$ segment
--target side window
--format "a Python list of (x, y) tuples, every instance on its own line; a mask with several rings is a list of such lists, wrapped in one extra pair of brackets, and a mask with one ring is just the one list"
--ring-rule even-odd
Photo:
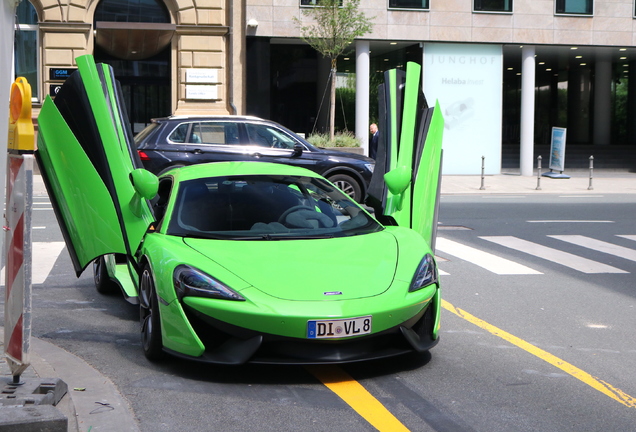
[(171, 178), (165, 178), (160, 181), (157, 195), (151, 200), (151, 203), (156, 221), (160, 223), (163, 219), (165, 213), (173, 183)]
[(31, 86), (32, 96), (32, 101), (36, 102), (40, 100), (39, 81), (39, 61), (38, 57), (39, 41), (38, 34), (39, 30), (37, 13), (34, 7), (28, 0), (24, 0), (19, 3), (16, 12), (16, 18), (14, 44), (14, 55), (15, 77), (25, 77)]
[(170, 142), (171, 141), (177, 143), (185, 143), (186, 141), (186, 137), (188, 129), (190, 125), (190, 123), (183, 123), (173, 130), (173, 131), (168, 138)]
[(238, 126), (236, 123), (224, 122), (204, 122), (196, 124), (193, 128), (192, 133), (188, 142), (218, 145), (229, 145), (238, 144)]
[(277, 129), (269, 126), (256, 124), (246, 124), (247, 133), (249, 142), (251, 145), (255, 145), (272, 148), (293, 149), (296, 142), (292, 137)]

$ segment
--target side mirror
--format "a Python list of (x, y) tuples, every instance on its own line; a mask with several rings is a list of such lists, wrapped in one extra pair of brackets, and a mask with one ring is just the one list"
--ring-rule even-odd
[(384, 176), (384, 180), (388, 187), (390, 192), (394, 195), (398, 195), (405, 191), (411, 182), (412, 174), (412, 170), (405, 166), (400, 166), (388, 172)]
[(293, 148), (293, 152), (291, 157), (299, 157), (302, 155), (304, 148), (301, 144), (297, 143), (296, 143)]
[(130, 173), (130, 180), (135, 190), (141, 197), (149, 200), (155, 197), (158, 191), (159, 182), (157, 176), (147, 170), (139, 168)]

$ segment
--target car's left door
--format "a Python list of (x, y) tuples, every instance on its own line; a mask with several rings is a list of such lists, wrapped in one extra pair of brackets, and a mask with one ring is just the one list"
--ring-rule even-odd
[(96, 65), (91, 55), (76, 58), (78, 69), (65, 83), (53, 99), (47, 96), (38, 118), (39, 131), (36, 155), (45, 183), (68, 247), (77, 276), (95, 257), (113, 253), (124, 254), (132, 258), (154, 218), (147, 199), (156, 194), (157, 178), (143, 169), (134, 145), (119, 85), (115, 80), (110, 66), (103, 64)]

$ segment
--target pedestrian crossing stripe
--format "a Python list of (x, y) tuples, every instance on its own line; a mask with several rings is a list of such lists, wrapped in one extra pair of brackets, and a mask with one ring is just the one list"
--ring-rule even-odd
[(503, 275), (519, 275), (542, 274), (541, 272), (507, 259), (480, 250), (445, 238), (438, 237), (436, 241), (436, 250), (440, 251), (477, 265), (496, 274)]
[[(33, 242), (32, 251), (32, 285), (44, 283), (52, 269), (59, 255), (65, 246), (65, 242)], [(0, 272), (0, 286), (4, 286), (5, 283), (4, 268)]]
[(563, 251), (545, 246), (512, 236), (483, 236), (479, 238), (522, 252), (562, 265), (587, 274), (608, 273), (629, 273), (623, 270)]
[(636, 261), (636, 250), (606, 242), (580, 235), (549, 235), (549, 237), (587, 248), (626, 259), (632, 261)]

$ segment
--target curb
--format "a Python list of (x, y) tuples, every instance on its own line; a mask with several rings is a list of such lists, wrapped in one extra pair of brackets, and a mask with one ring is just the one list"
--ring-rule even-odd
[[(31, 337), (31, 347), (30, 354), (31, 366), (25, 372), (35, 373), (39, 377), (56, 377), (64, 381), (68, 387), (68, 392), (56, 406), (68, 419), (68, 432), (103, 432), (107, 431), (128, 432), (140, 432), (139, 428), (133, 413), (125, 398), (121, 395), (112, 381), (95, 369), (82, 359), (51, 343), (35, 337)], [(0, 338), (3, 337), (4, 327), (0, 327)]]

